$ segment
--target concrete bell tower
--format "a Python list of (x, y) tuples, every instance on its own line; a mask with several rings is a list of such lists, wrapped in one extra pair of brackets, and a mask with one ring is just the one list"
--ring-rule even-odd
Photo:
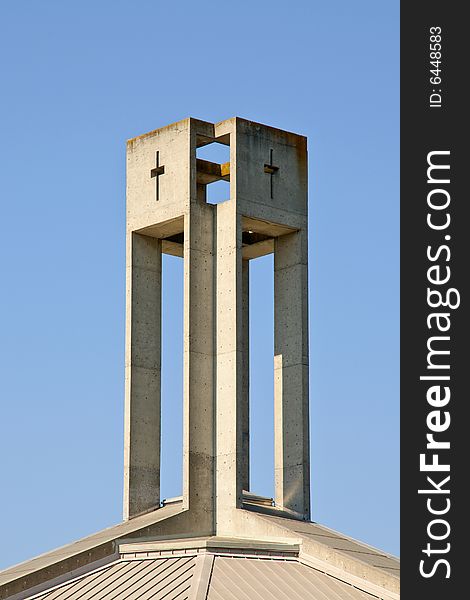
[[(256, 505), (259, 499), (249, 488), (249, 277), (250, 259), (274, 252), (274, 320), (275, 496), (273, 505), (263, 510), (303, 520), (310, 519), (309, 464), (307, 227), (307, 146), (305, 137), (235, 117), (216, 124), (188, 119), (129, 140), (127, 151), (127, 293), (124, 518), (129, 519), (160, 506), (161, 286), (161, 253), (184, 256), (184, 392), (183, 505), (191, 522), (201, 531), (228, 535), (238, 527), (240, 509)], [(216, 142), (230, 147), (230, 161), (222, 165), (196, 158), (196, 148)], [(230, 181), (230, 198), (216, 205), (206, 203), (206, 186), (218, 180)]]
[[(399, 600), (399, 560), (310, 520), (309, 465), (307, 271), (307, 138), (235, 117), (217, 124), (188, 119), (129, 140), (127, 151), (127, 285), (124, 521), (0, 573), (0, 600), (99, 599), (237, 600), (247, 598), (286, 600), (303, 599)], [(249, 271), (252, 258), (274, 253), (274, 378), (275, 498), (263, 498), (249, 488)], [(184, 257), (183, 497), (161, 502), (160, 492), (162, 252)], [(230, 160), (223, 164), (197, 159), (196, 148), (216, 142), (230, 147)], [(207, 201), (207, 186), (218, 180), (230, 181), (229, 199), (215, 205)]]

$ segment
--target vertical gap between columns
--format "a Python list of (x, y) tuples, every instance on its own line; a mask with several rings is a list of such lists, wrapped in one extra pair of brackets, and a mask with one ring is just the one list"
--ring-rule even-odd
[(161, 406), (162, 410), (162, 421), (161, 434), (162, 438), (161, 455), (161, 498), (165, 499), (182, 495), (183, 422), (183, 298), (184, 272), (183, 258), (164, 254), (162, 258), (162, 386)]
[(274, 497), (274, 352), (274, 254), (250, 260), (249, 306), (250, 324), (249, 328), (250, 398), (250, 492), (267, 497)]

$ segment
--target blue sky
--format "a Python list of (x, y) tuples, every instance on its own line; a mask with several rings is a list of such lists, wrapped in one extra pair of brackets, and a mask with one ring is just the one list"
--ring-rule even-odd
[[(3, 84), (0, 99), (1, 142), (2, 290), (0, 296), (1, 456), (0, 533), (0, 568), (15, 563), (120, 521), (122, 508), (125, 279), (125, 139), (189, 116), (215, 121), (237, 115), (309, 136), (310, 182), (310, 312), (312, 519), (393, 553), (398, 554), (399, 457), (399, 2), (386, 1), (213, 2), (107, 1), (5, 0), (0, 7), (0, 56)], [(272, 298), (265, 292), (272, 284), (272, 266), (268, 257), (254, 265), (252, 317), (253, 489), (260, 494), (272, 495), (272, 359), (257, 339), (272, 345)], [(168, 258), (164, 283), (173, 301), (164, 303), (164, 337), (168, 358), (164, 368), (164, 497), (180, 492), (181, 436), (181, 264)]]

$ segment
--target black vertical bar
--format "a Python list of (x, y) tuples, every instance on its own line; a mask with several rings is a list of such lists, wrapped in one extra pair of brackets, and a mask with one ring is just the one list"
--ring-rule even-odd
[[(470, 252), (467, 241), (470, 237), (465, 216), (470, 201), (464, 183), (468, 171), (466, 141), (468, 117), (464, 108), (468, 61), (468, 28), (463, 12), (464, 3), (430, 1), (401, 2), (401, 440), (401, 506), (402, 510), (401, 543), (402, 598), (451, 599), (468, 595), (465, 543), (469, 520), (461, 515), (470, 502), (465, 491), (468, 467), (463, 468), (458, 464), (470, 454), (465, 440), (470, 437), (464, 415), (469, 402), (465, 376), (469, 369), (468, 290)], [(430, 163), (451, 169), (434, 167), (428, 172)], [(436, 449), (432, 440), (444, 444)], [(433, 355), (434, 350), (447, 352)]]
[(159, 151), (156, 151), (156, 170), (157, 168), (156, 175), (156, 201), (160, 200), (159, 199), (159, 174), (158, 170), (159, 164)]
[(270, 165), (271, 169), (270, 178), (270, 191), (271, 199), (273, 199), (273, 177), (274, 173), (272, 169), (273, 167), (273, 149), (270, 149)]

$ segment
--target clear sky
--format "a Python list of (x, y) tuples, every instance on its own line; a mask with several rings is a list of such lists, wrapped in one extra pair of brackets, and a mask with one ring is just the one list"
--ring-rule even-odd
[[(0, 55), (2, 78), (0, 101), (1, 237), (0, 353), (1, 401), (0, 567), (4, 567), (119, 522), (122, 512), (125, 279), (125, 140), (191, 115), (214, 122), (237, 115), (309, 136), (310, 184), (310, 326), (312, 519), (397, 555), (398, 551), (399, 375), (399, 1), (394, 1), (202, 2), (131, 0), (65, 2), (61, 0), (3, 0), (0, 5)], [(273, 493), (272, 378), (272, 266), (268, 257), (254, 264), (252, 309), (253, 491), (267, 495)], [(181, 266), (176, 259), (165, 260), (165, 287), (172, 299), (164, 304), (164, 453), (163, 496), (170, 497), (181, 491)]]

